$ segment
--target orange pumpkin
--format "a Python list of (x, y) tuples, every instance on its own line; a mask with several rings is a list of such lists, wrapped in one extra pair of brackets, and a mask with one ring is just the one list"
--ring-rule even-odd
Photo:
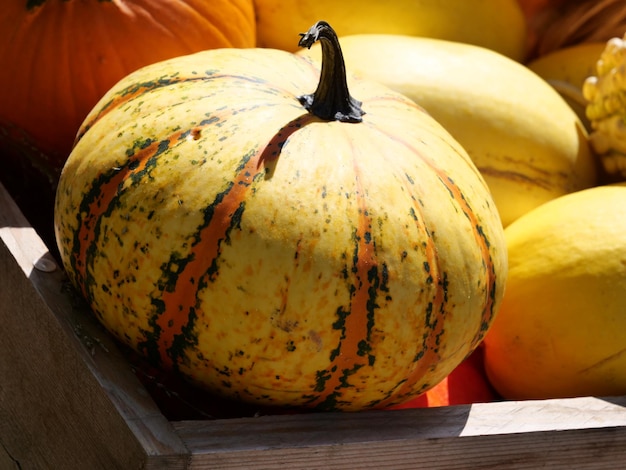
[(112, 0), (108, 1), (56, 0), (6, 0), (0, 11), (0, 66), (5, 72), (0, 77), (0, 154), (16, 159), (30, 158), (33, 164), (54, 177), (69, 154), (77, 131), (85, 116), (107, 90), (125, 75), (145, 65), (165, 59), (206, 49), (222, 47), (254, 47), (256, 33), (252, 0)]

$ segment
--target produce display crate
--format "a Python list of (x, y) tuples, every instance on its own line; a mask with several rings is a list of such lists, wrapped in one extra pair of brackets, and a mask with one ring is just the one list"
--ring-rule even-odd
[(513, 402), (509, 401), (437, 408), (349, 413), (318, 413), (271, 415), (244, 418), (168, 421), (112, 339), (102, 329), (72, 291), (61, 268), (5, 189), (0, 188), (0, 469), (203, 469), (214, 468), (349, 469), (420, 468), (437, 469), (486, 468), (525, 469), (550, 468), (577, 469), (616, 469), (626, 466), (626, 397), (597, 398), (593, 397)]

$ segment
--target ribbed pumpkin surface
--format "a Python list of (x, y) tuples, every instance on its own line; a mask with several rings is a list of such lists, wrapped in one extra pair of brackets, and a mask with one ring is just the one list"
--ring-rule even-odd
[(438, 383), (477, 346), (491, 322), (502, 294), (506, 269), (506, 255), (500, 221), (486, 186), (464, 151), (440, 126), (411, 101), (381, 86), (363, 81), (350, 81), (352, 95), (363, 102), (363, 123), (326, 122), (306, 112), (296, 97), (314, 91), (320, 72), (316, 65), (285, 52), (264, 49), (224, 50), (204, 52), (149, 66), (123, 79), (99, 103), (84, 123), (78, 142), (63, 171), (56, 200), (56, 235), (66, 271), (109, 331), (155, 362), (176, 370), (210, 390), (250, 402), (350, 410), (386, 406), (408, 398)]

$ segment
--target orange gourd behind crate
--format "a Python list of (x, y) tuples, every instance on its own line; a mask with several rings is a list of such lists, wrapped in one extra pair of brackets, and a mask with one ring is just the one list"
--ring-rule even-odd
[(0, 154), (3, 158), (24, 159), (54, 179), (70, 152), (77, 130), (89, 111), (109, 88), (125, 75), (145, 65), (171, 57), (217, 47), (251, 47), (256, 44), (253, 0), (112, 0), (108, 1), (54, 0), (5, 0), (0, 11), (0, 98)]
[(500, 399), (488, 380), (484, 368), (483, 347), (480, 346), (467, 358), (456, 367), (447, 377), (425, 393), (414, 398), (402, 404), (391, 407), (388, 409), (402, 409), (434, 407), (457, 405), (467, 405), (475, 403), (486, 403), (496, 401)]

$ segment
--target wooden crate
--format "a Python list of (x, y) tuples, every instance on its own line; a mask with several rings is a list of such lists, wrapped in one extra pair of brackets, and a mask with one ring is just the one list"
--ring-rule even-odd
[(319, 413), (211, 420), (169, 421), (156, 405), (110, 337), (100, 327), (68, 287), (66, 278), (33, 228), (4, 189), (0, 186), (0, 431), (0, 469), (140, 469), (270, 468), (293, 469), (353, 468), (434, 469), (491, 468), (519, 469), (556, 468), (570, 469), (603, 468), (614, 470), (626, 465), (626, 397), (505, 402), (439, 408), (351, 413)]

